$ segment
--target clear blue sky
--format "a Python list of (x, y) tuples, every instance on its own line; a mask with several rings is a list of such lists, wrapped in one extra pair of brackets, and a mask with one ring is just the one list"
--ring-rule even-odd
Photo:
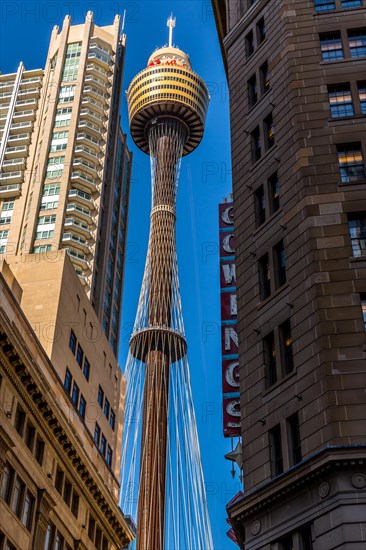
[[(0, 68), (3, 73), (15, 71), (20, 60), (24, 62), (27, 69), (43, 67), (53, 25), (61, 25), (65, 14), (72, 14), (74, 24), (82, 23), (88, 9), (94, 11), (96, 25), (111, 25), (115, 13), (122, 13), (126, 7), (127, 51), (123, 89), (126, 90), (132, 77), (146, 66), (147, 59), (154, 49), (167, 41), (166, 21), (171, 10), (178, 19), (173, 42), (189, 54), (194, 69), (208, 84), (212, 98), (208, 114), (205, 137), (197, 150), (183, 159), (177, 205), (177, 246), (182, 299), (192, 383), (215, 550), (228, 550), (236, 547), (226, 537), (227, 529), (225, 505), (241, 487), (237, 475), (234, 481), (230, 473), (231, 464), (222, 457), (231, 449), (230, 442), (222, 436), (219, 276), (217, 204), (231, 192), (229, 113), (228, 91), (210, 1), (180, 0), (111, 1), (9, 2), (1, 2)], [(127, 354), (128, 342), (135, 315), (142, 278), (148, 238), (150, 202), (150, 174), (148, 157), (140, 153), (129, 137), (129, 145), (134, 154), (128, 241), (120, 351), (120, 362), (122, 369)], [(123, 96), (122, 120), (123, 130), (128, 133), (127, 110)]]

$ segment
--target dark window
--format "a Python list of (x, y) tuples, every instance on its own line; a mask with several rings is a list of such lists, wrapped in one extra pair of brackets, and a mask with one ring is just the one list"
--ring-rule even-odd
[(307, 525), (300, 528), (299, 531), (301, 546), (301, 550), (313, 550), (312, 536), (311, 529), (311, 525)]
[(365, 333), (366, 331), (366, 293), (362, 293), (360, 296), (361, 304), (361, 308), (363, 321)]
[(323, 13), (329, 11), (335, 10), (335, 0), (314, 0), (314, 5), (316, 13)]
[(79, 400), (79, 395), (80, 391), (78, 386), (74, 381), (72, 393), (71, 400), (77, 408)]
[(107, 398), (105, 398), (104, 407), (104, 411), (103, 409), (104, 415), (105, 415), (107, 419), (109, 419), (110, 409), (110, 404)]
[(103, 407), (104, 393), (104, 392), (101, 387), (102, 386), (99, 386), (98, 393), (98, 402), (101, 407)]
[(33, 451), (35, 440), (35, 436), (36, 432), (34, 427), (28, 420), (27, 422), (25, 440), (27, 446), (32, 453)]
[(102, 550), (108, 550), (108, 540), (103, 534), (102, 545)]
[(257, 28), (258, 45), (259, 44), (261, 43), (265, 40), (266, 36), (266, 30), (264, 18), (262, 17), (258, 22), (256, 26)]
[(254, 51), (254, 41), (253, 32), (251, 31), (246, 35), (245, 39), (246, 49), (246, 53), (247, 57), (250, 57)]
[(331, 114), (332, 118), (345, 117), (354, 115), (354, 111), (351, 92), (349, 84), (338, 84), (340, 85), (328, 86), (328, 94), (330, 106)]
[(361, 110), (362, 114), (366, 114), (366, 82), (359, 82), (358, 85), (359, 101), (360, 99)]
[(261, 144), (260, 131), (259, 127), (256, 127), (251, 134), (252, 154), (252, 158), (253, 162), (255, 162), (260, 159), (261, 155)]
[(72, 497), (72, 501), (71, 510), (73, 514), (76, 518), (78, 517), (79, 503), (79, 496), (74, 490)]
[(22, 512), (24, 495), (25, 489), (25, 485), (21, 479), (17, 476), (14, 485), (13, 490), (12, 509), (14, 513), (19, 517), (17, 518), (21, 518)]
[(113, 431), (115, 430), (115, 414), (113, 410), (111, 410), (110, 415), (110, 420), (109, 418), (110, 425)]
[(18, 405), (17, 408), (15, 420), (15, 428), (21, 437), (23, 437), (25, 424), (26, 417), (25, 413), (22, 408)]
[(280, 201), (279, 184), (277, 172), (276, 171), (268, 180), (268, 185), (270, 204), (270, 213), (272, 214), (277, 211), (280, 207)]
[(252, 106), (256, 103), (258, 99), (257, 86), (256, 76), (255, 74), (249, 79), (248, 83), (248, 87), (249, 105)]
[(106, 461), (109, 466), (113, 465), (112, 464), (112, 457), (113, 453), (111, 448), (108, 444), (107, 453)]
[(100, 441), (100, 428), (98, 424), (96, 423), (95, 427), (94, 436), (94, 440), (95, 444), (99, 447)]
[(274, 268), (275, 276), (276, 288), (279, 288), (286, 283), (286, 260), (284, 247), (282, 239), (279, 243), (277, 243), (273, 250), (274, 254)]
[(268, 255), (267, 253), (261, 257), (258, 262), (259, 268), (260, 295), (261, 300), (265, 299), (269, 296), (271, 292), (270, 279), (270, 269)]
[(76, 360), (80, 367), (82, 367), (83, 363), (84, 352), (83, 351), (82, 347), (78, 343), (76, 358)]
[(274, 144), (275, 140), (274, 126), (273, 122), (273, 118), (272, 114), (269, 114), (264, 120), (264, 131), (266, 143), (266, 149), (270, 149)]
[(70, 335), (69, 343), (69, 347), (73, 354), (75, 355), (77, 339), (76, 340), (76, 336), (73, 330), (71, 330)]
[(55, 482), (55, 487), (56, 489), (59, 493), (61, 496), (63, 493), (64, 473), (62, 469), (58, 467), (57, 468)]
[(283, 472), (283, 464), (282, 449), (281, 434), (280, 425), (278, 425), (269, 431), (270, 456), (271, 460), (272, 476), (277, 476)]
[(46, 533), (45, 542), (45, 547), (44, 545), (45, 550), (52, 550), (54, 549), (55, 531), (55, 526), (51, 524), (48, 524)]
[(103, 433), (101, 437), (100, 450), (103, 456), (105, 456), (106, 452), (106, 448), (107, 444), (106, 439)]
[(344, 58), (343, 50), (340, 32), (335, 32), (331, 33), (320, 35), (320, 40), (322, 56), (323, 61), (332, 61)]
[(84, 377), (85, 377), (87, 381), (89, 381), (90, 373), (90, 364), (87, 358), (88, 357), (85, 357), (84, 362), (83, 371)]
[(79, 410), (79, 414), (83, 420), (85, 419), (86, 407), (86, 401), (83, 395), (81, 395), (80, 399)]
[(296, 413), (287, 420), (288, 430), (289, 447), (289, 451), (290, 465), (294, 465), (299, 463), (302, 459), (301, 446), (300, 432), (299, 425), (298, 414)]
[(349, 215), (348, 221), (353, 255), (355, 257), (361, 257), (366, 256), (366, 212), (361, 213)]
[(266, 93), (270, 88), (270, 84), (269, 73), (268, 64), (266, 61), (260, 68), (260, 77), (261, 91), (262, 95)]
[(293, 341), (291, 333), (291, 329), (290, 320), (286, 320), (283, 324), (280, 325), (280, 341), (283, 365), (283, 373), (288, 374), (293, 371), (294, 367), (293, 358), (293, 351), (292, 347)]
[(63, 498), (66, 504), (70, 507), (72, 492), (72, 484), (66, 477), (65, 482), (63, 494)]
[(97, 549), (97, 550), (101, 550), (102, 537), (102, 533), (101, 529), (97, 526), (96, 530), (95, 541), (95, 545)]
[(5, 501), (8, 504), (10, 504), (15, 473), (13, 468), (8, 464), (6, 464), (4, 468), (2, 479), (1, 490), (1, 496)]
[(287, 535), (286, 537), (282, 538), (279, 542), (279, 550), (294, 550), (293, 538), (292, 535)]
[(43, 462), (44, 452), (45, 445), (43, 440), (39, 437), (37, 437), (35, 451), (35, 457), (38, 463), (42, 466)]
[(349, 46), (352, 58), (358, 58), (366, 56), (366, 29), (361, 29), (357, 30), (348, 31)]
[(263, 186), (260, 186), (255, 192), (254, 196), (255, 198), (255, 210), (256, 222), (257, 226), (259, 226), (264, 223), (265, 219), (265, 199), (264, 190)]
[(66, 369), (65, 380), (64, 385), (67, 392), (70, 394), (72, 385), (72, 376), (70, 371), (68, 368)]
[(337, 145), (339, 167), (341, 178), (342, 183), (350, 183), (365, 180), (365, 170), (363, 157), (360, 143), (350, 143), (352, 144)]
[(95, 532), (95, 528), (96, 522), (94, 518), (90, 514), (89, 519), (88, 532), (88, 536), (93, 542), (94, 540)]
[(270, 386), (276, 383), (277, 379), (276, 364), (276, 355), (274, 333), (272, 332), (263, 339), (263, 345), (264, 361), (266, 372), (266, 385)]

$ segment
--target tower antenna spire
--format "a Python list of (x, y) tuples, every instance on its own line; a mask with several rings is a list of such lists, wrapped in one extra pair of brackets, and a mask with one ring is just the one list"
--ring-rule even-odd
[(173, 16), (172, 12), (167, 21), (167, 25), (169, 29), (169, 47), (172, 47), (173, 43), (173, 29), (175, 28), (176, 24), (176, 18), (174, 17)]

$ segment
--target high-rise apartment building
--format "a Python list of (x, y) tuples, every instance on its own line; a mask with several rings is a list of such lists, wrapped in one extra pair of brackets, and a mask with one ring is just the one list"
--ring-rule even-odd
[(9, 254), (40, 253), (46, 254), (52, 250), (66, 249), (87, 294), (91, 300), (114, 352), (117, 353), (121, 304), (122, 272), (126, 243), (127, 208), (131, 166), (131, 157), (119, 125), (120, 100), (125, 48), (125, 36), (120, 34), (120, 18), (116, 17), (112, 26), (99, 27), (93, 23), (93, 14), (89, 11), (83, 25), (72, 25), (68, 15), (61, 30), (56, 26), (52, 33), (45, 69), (36, 71), (24, 71), (22, 63), (16, 75), (0, 75), (1, 97), (1, 112), (5, 120), (0, 151), (0, 198), (7, 198), (1, 205), (1, 249)]
[(236, 250), (241, 419), (243, 453), (244, 495), (234, 499), (227, 510), (241, 549), (302, 550), (360, 549), (365, 547), (365, 456), (366, 272), (366, 147), (365, 132), (366, 6), (364, 0), (249, 0), (219, 2), (212, 1), (229, 83), (231, 123)]
[(0, 75), (2, 128), (0, 187), (0, 485), (0, 550), (28, 549), (63, 550), (78, 549), (119, 550), (127, 546), (134, 537), (134, 525), (122, 512), (118, 504), (121, 472), (122, 423), (127, 385), (117, 362), (117, 355), (127, 223), (131, 159), (119, 122), (119, 114), (125, 42), (117, 15), (112, 26), (98, 27), (93, 22), (93, 15), (89, 11), (84, 25), (73, 25), (67, 16), (62, 29), (54, 28), (45, 70), (26, 71), (21, 63), (15, 75)]

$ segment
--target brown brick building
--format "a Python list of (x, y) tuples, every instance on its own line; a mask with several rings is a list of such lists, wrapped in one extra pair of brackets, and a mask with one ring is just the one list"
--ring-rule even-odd
[(366, 354), (366, 132), (366, 4), (364, 0), (248, 0), (219, 2), (212, 1), (230, 88), (234, 206), (236, 219), (237, 285), (244, 479), (244, 496), (227, 509), (240, 545), (246, 549), (301, 550), (360, 549), (366, 547), (366, 474), (365, 469), (366, 433), (365, 364)]

